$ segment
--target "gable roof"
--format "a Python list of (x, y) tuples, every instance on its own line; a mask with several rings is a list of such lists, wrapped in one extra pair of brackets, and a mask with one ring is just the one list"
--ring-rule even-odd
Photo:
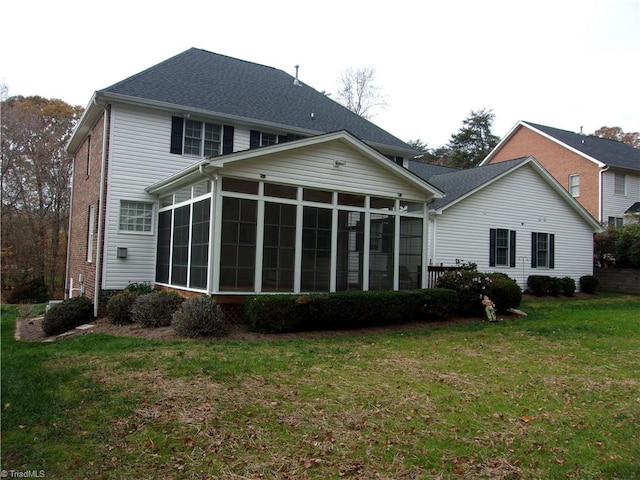
[(410, 160), (408, 169), (446, 193), (445, 197), (435, 201), (430, 205), (430, 209), (437, 211), (448, 207), (499, 177), (516, 166), (524, 162), (529, 156), (480, 167), (461, 169), (425, 164), (421, 162)]
[(236, 152), (207, 159), (196, 163), (144, 189), (149, 193), (161, 195), (194, 181), (203, 176), (209, 176), (227, 165), (276, 153), (285, 152), (314, 145), (320, 145), (336, 141), (346, 143), (378, 165), (387, 170), (391, 174), (402, 178), (407, 182), (428, 193), (431, 198), (440, 198), (445, 194), (436, 187), (421, 177), (416, 175), (387, 158), (349, 132), (343, 130), (301, 139), (289, 142)]
[(332, 99), (281, 70), (195, 48), (191, 48), (179, 54), (113, 85), (96, 92), (96, 97), (101, 97), (171, 107), (178, 111), (193, 112), (233, 119), (238, 122), (264, 129), (273, 128), (303, 135), (314, 135), (345, 129), (372, 145), (394, 149), (412, 157), (416, 152), (408, 144), (367, 120), (352, 112)]
[[(433, 169), (434, 165), (427, 167), (418, 164), (423, 162), (409, 160), (409, 169), (445, 193), (445, 197), (436, 200), (429, 206), (432, 212), (441, 213), (448, 208), (510, 173), (526, 165), (530, 165), (588, 224), (596, 231), (602, 231), (601, 226), (591, 214), (564, 189), (556, 179), (552, 176), (531, 156), (527, 156), (505, 161), (467, 169), (452, 169), (448, 171)], [(443, 169), (448, 167), (438, 167)]]
[(640, 171), (640, 150), (624, 143), (591, 135), (587, 135), (524, 121), (519, 121), (512, 129), (489, 154), (480, 165), (485, 165), (510, 137), (521, 127), (527, 128), (567, 148), (602, 167), (607, 166), (631, 170)]

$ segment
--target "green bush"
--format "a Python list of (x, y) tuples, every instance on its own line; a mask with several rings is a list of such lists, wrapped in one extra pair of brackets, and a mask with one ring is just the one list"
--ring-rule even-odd
[(54, 305), (46, 312), (42, 324), (42, 329), (47, 336), (59, 334), (65, 332), (85, 323), (93, 320), (93, 303), (86, 297), (75, 297)]
[(25, 303), (44, 303), (48, 301), (49, 297), (44, 278), (40, 277), (31, 279), (29, 275), (24, 275), (20, 281), (9, 291), (6, 298), (8, 303), (14, 304)]
[(153, 293), (149, 293), (137, 296), (133, 304), (131, 311), (131, 317), (134, 322), (139, 324), (143, 327), (155, 327), (170, 326), (173, 314), (178, 308), (181, 302), (181, 298), (176, 293), (170, 292), (158, 291)]
[(560, 278), (556, 277), (550, 277), (549, 280), (549, 284), (547, 292), (550, 295), (555, 297), (559, 296), (562, 290), (562, 283)]
[(561, 283), (561, 288), (562, 294), (568, 297), (574, 296), (576, 289), (576, 284), (574, 279), (570, 277), (564, 277), (560, 279)]
[(387, 324), (420, 319), (424, 320), (446, 318), (453, 310), (457, 297), (455, 292), (445, 289), (427, 289), (423, 290), (389, 291), (367, 291), (337, 292), (326, 294), (296, 295), (258, 295), (248, 298), (245, 303), (245, 310), (251, 330), (265, 332), (286, 332), (307, 330), (342, 329)]
[(582, 276), (579, 280), (580, 288), (581, 292), (589, 294), (595, 294), (599, 283), (599, 280), (595, 276), (591, 275)]
[(150, 282), (132, 282), (127, 285), (123, 290), (124, 292), (136, 294), (141, 295), (156, 292)]
[(493, 274), (491, 284), (488, 289), (488, 295), (495, 304), (498, 311), (503, 312), (513, 308), (517, 308), (520, 306), (522, 299), (522, 290), (516, 281), (505, 275)]
[(640, 268), (640, 223), (630, 223), (621, 228), (619, 234), (615, 240), (615, 249), (616, 267), (625, 268)]
[(527, 285), (530, 290), (535, 296), (540, 297), (545, 296), (548, 292), (551, 281), (551, 277), (543, 275), (530, 275), (527, 280)]
[(226, 333), (223, 322), (223, 315), (220, 306), (216, 304), (214, 300), (206, 296), (188, 298), (183, 302), (178, 310), (173, 314), (172, 323), (173, 329), (180, 335), (190, 337), (208, 336), (223, 337)]
[(133, 323), (132, 314), (132, 308), (135, 301), (140, 295), (138, 294), (124, 291), (116, 294), (109, 299), (106, 306), (108, 315), (112, 324), (121, 325)]
[(458, 303), (456, 306), (456, 312), (462, 315), (483, 316), (484, 310), (481, 301), (483, 295), (488, 295), (490, 286), (492, 282), (492, 277), (494, 274), (478, 272), (474, 269), (462, 269), (460, 270), (446, 272), (440, 276), (437, 282), (438, 288), (445, 288), (456, 291), (458, 295)]

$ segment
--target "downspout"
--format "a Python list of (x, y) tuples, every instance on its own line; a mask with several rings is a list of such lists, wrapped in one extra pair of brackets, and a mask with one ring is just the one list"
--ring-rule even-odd
[(604, 220), (603, 216), (604, 212), (604, 187), (603, 176), (605, 172), (609, 170), (609, 165), (606, 165), (600, 169), (599, 174), (599, 206), (598, 204), (599, 212), (598, 219), (601, 224), (604, 225)]
[(103, 234), (103, 220), (104, 216), (103, 212), (104, 208), (103, 202), (105, 190), (105, 186), (107, 155), (107, 139), (109, 135), (109, 121), (108, 117), (110, 113), (106, 107), (101, 105), (94, 99), (94, 104), (103, 108), (104, 113), (103, 120), (103, 134), (102, 157), (100, 180), (100, 195), (98, 201), (98, 225), (96, 251), (96, 266), (94, 290), (94, 316), (98, 317), (99, 294), (100, 290), (101, 274), (102, 250), (104, 243), (102, 236)]
[(70, 205), (69, 210), (68, 231), (66, 259), (65, 272), (65, 283), (64, 298), (65, 300), (71, 298), (71, 287), (69, 283), (70, 278), (69, 277), (70, 249), (71, 240), (72, 236), (71, 235), (73, 208), (74, 189), (75, 161), (75, 154), (74, 156), (74, 160), (72, 164), (71, 179)]

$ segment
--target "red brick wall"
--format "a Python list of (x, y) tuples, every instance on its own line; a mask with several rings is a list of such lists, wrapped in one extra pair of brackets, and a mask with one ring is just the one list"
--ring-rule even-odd
[(575, 198), (597, 219), (599, 214), (599, 168), (592, 162), (562, 146), (531, 130), (520, 126), (513, 135), (496, 153), (489, 163), (494, 163), (529, 155), (535, 157), (550, 174), (554, 176), (564, 188), (568, 190), (568, 179), (570, 174), (580, 174), (580, 196)]
[[(84, 276), (83, 281), (85, 296), (94, 301), (96, 273), (96, 261), (98, 249), (98, 223), (100, 216), (99, 208), (104, 208), (104, 201), (99, 203), (104, 131), (104, 113), (93, 127), (90, 134), (75, 155), (74, 159), (72, 208), (69, 237), (69, 268), (66, 289), (70, 289), (72, 278), (74, 291), (69, 291), (69, 296), (76, 296), (80, 295), (80, 275)], [(95, 205), (95, 213), (92, 262), (88, 262), (87, 255), (89, 224), (89, 208), (91, 204)], [(106, 301), (101, 294), (98, 307), (99, 315), (104, 314)]]

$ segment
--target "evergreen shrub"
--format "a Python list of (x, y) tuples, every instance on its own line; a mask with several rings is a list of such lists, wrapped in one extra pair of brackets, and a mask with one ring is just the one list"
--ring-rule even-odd
[(47, 336), (63, 333), (85, 323), (89, 322), (93, 320), (93, 303), (86, 297), (75, 297), (53, 305), (45, 314), (42, 324), (42, 329)]

